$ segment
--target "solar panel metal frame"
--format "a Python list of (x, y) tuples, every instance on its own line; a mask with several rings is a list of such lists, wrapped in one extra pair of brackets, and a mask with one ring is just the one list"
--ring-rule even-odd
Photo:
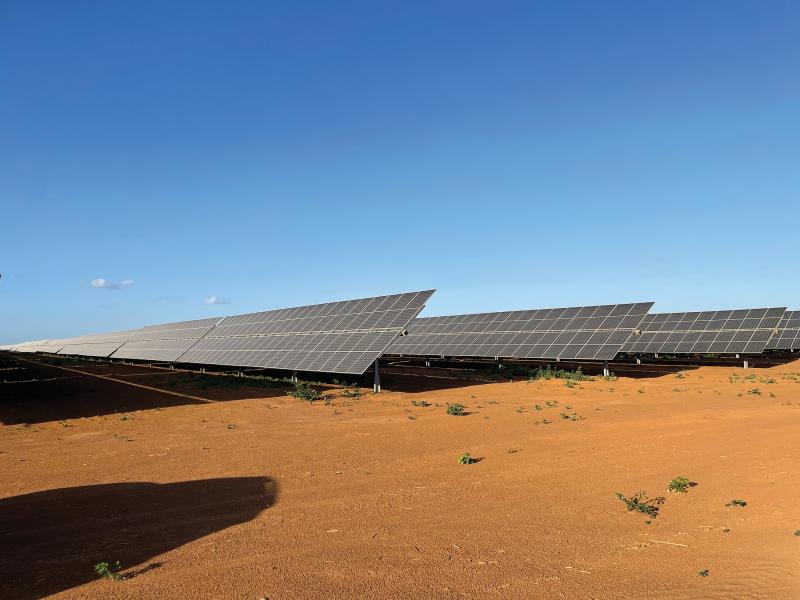
[(361, 375), (366, 371), (407, 327), (409, 323), (422, 309), (434, 290), (420, 291), (267, 311), (226, 317), (180, 357), (177, 362)]
[(641, 333), (630, 338), (623, 348), (622, 352), (645, 354), (761, 354), (773, 335), (785, 311), (784, 307), (772, 308), (734, 309), (730, 310), (663, 313), (653, 313), (647, 316), (640, 326)]
[(771, 350), (795, 350), (800, 349), (800, 311), (789, 311), (787, 310), (782, 317), (777, 327), (777, 331), (772, 337), (766, 345), (766, 349)]
[(572, 360), (613, 360), (620, 349), (637, 328), (654, 302), (636, 303), (466, 314), (415, 319), (409, 326), (409, 334), (395, 341), (387, 352), (407, 356), (441, 356), (487, 358)]

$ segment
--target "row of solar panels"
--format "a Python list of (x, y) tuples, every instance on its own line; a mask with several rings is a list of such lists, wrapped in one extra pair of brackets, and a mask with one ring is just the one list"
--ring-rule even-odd
[(434, 290), (407, 293), (232, 316), (149, 326), (138, 329), (62, 339), (37, 340), (0, 348), (6, 350), (124, 359), (355, 374), (362, 374), (382, 355), (573, 360), (613, 360), (620, 353), (654, 354), (756, 354), (768, 349), (790, 350), (800, 348), (800, 311), (770, 308), (703, 312), (649, 314), (652, 302), (416, 318)]

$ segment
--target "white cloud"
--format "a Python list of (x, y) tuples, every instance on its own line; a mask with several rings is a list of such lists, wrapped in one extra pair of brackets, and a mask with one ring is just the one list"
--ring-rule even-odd
[(91, 287), (101, 289), (117, 290), (123, 287), (128, 287), (134, 285), (134, 280), (130, 279), (122, 280), (119, 284), (103, 278), (98, 278), (91, 280)]
[(204, 304), (212, 305), (230, 304), (230, 301), (214, 296), (203, 299)]

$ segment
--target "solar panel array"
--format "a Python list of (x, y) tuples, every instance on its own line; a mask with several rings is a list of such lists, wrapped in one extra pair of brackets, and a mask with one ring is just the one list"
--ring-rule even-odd
[(458, 315), (415, 319), (409, 327), (409, 335), (399, 338), (388, 350), (393, 354), (424, 356), (447, 356), (599, 360), (612, 360), (639, 325), (654, 303), (636, 303)]
[(434, 290), (430, 290), (232, 316), (148, 326), (138, 329), (57, 340), (40, 340), (17, 345), (12, 349), (22, 352), (56, 352), (67, 355), (206, 364), (354, 374), (363, 374), (420, 312)]
[(143, 328), (62, 339), (45, 339), (4, 346), (0, 349), (26, 353), (42, 352), (84, 356), (355, 374), (362, 374), (384, 353), (418, 356), (595, 360), (613, 360), (619, 352), (647, 354), (759, 354), (766, 349), (785, 350), (800, 349), (800, 311), (786, 311), (784, 307), (716, 311), (648, 314), (653, 302), (515, 311), (417, 318), (433, 290), (253, 313), (148, 326)]
[(633, 336), (624, 346), (621, 351), (631, 353), (696, 354), (714, 353), (727, 354), (740, 354), (761, 353), (773, 335), (786, 308), (758, 308), (749, 309), (699, 312), (659, 313), (647, 315), (641, 326), (641, 334)]
[(777, 327), (778, 331), (770, 340), (767, 344), (766, 349), (783, 350), (793, 350), (800, 349), (800, 311), (786, 311), (780, 321)]
[(362, 374), (406, 328), (408, 324), (422, 309), (434, 290), (423, 291), (247, 314), (227, 318), (180, 357), (180, 362), (221, 365), (231, 365), (319, 372)]

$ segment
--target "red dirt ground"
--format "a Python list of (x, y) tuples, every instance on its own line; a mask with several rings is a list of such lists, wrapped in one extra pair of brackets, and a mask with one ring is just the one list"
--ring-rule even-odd
[[(0, 391), (0, 598), (227, 598), (244, 600), (315, 598), (627, 598), (800, 599), (800, 505), (800, 363), (762, 369), (707, 367), (657, 375), (588, 381), (568, 388), (563, 380), (489, 383), (384, 374), (388, 392), (310, 403), (284, 396), (285, 384), (274, 388), (207, 386), (202, 379), (117, 365), (68, 365), (77, 369), (171, 391), (173, 395), (50, 367), (5, 361)], [(614, 492), (630, 495), (641, 489), (666, 499), (656, 520), (627, 510)], [(127, 580), (95, 580), (94, 563), (120, 560)], [(699, 484), (684, 495), (666, 493), (667, 481), (683, 474)], [(468, 416), (447, 416), (446, 403), (464, 403)], [(456, 463), (463, 451), (482, 460), (469, 466)], [(725, 507), (734, 498), (746, 499), (746, 507)], [(560, 418), (561, 413), (583, 417), (576, 421)]]

